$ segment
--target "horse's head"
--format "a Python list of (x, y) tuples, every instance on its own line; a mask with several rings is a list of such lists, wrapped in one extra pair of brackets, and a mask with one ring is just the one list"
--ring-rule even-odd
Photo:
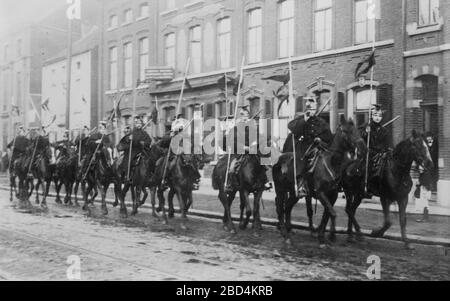
[(348, 159), (356, 160), (363, 157), (366, 151), (365, 143), (364, 142), (352, 119), (346, 120), (342, 118), (341, 123), (336, 132), (334, 141), (334, 145), (337, 150), (342, 152), (346, 154), (350, 158)]
[(427, 170), (432, 169), (434, 165), (427, 145), (423, 135), (417, 131), (413, 130), (411, 138), (409, 140), (410, 144), (410, 151), (412, 155), (412, 158), (420, 168)]

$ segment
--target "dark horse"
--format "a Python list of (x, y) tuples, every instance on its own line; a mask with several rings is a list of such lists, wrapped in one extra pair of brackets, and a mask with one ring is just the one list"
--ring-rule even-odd
[[(182, 229), (187, 229), (186, 225), (187, 213), (192, 205), (193, 201), (192, 193), (198, 173), (194, 155), (190, 154), (180, 154), (178, 155), (173, 155), (172, 159), (167, 162), (166, 178), (168, 186), (170, 189), (168, 197), (169, 199), (170, 215), (173, 216), (173, 197), (176, 195), (179, 201), (180, 210), (182, 219), (181, 226)], [(156, 191), (159, 201), (159, 206), (158, 211), (161, 210), (164, 218), (164, 222), (168, 225), (168, 220), (165, 207), (164, 189), (161, 185), (164, 173), (164, 168), (166, 165), (167, 155), (162, 156), (164, 157), (159, 158), (156, 164), (154, 179), (152, 181), (153, 185), (157, 187)]]
[(106, 203), (106, 194), (110, 185), (114, 183), (114, 190), (116, 195), (120, 195), (121, 186), (117, 179), (117, 172), (113, 169), (115, 168), (108, 165), (103, 149), (100, 147), (92, 155), (84, 157), (87, 162), (87, 166), (81, 170), (82, 174), (81, 182), (82, 192), (84, 200), (83, 210), (90, 212), (89, 211), (89, 204), (88, 197), (95, 188), (99, 189), (101, 193), (101, 208), (103, 215), (107, 215), (108, 211)]
[[(236, 230), (231, 217), (231, 206), (237, 192), (239, 192), (241, 201), (240, 208), (241, 212), (240, 217), (240, 227), (242, 230), (247, 228), (251, 217), (253, 213), (253, 228), (260, 231), (262, 228), (260, 214), (260, 204), (263, 193), (266, 189), (265, 184), (267, 178), (265, 167), (261, 165), (261, 161), (258, 155), (244, 155), (243, 161), (237, 177), (239, 187), (233, 187), (234, 191), (229, 194), (225, 192), (225, 184), (228, 159), (228, 154), (219, 159), (218, 163), (215, 167), (212, 174), (212, 185), (215, 190), (219, 190), (219, 198), (224, 208), (224, 216), (223, 221), (225, 230), (236, 234)], [(254, 199), (253, 212), (250, 204), (249, 194), (254, 194)], [(246, 216), (244, 219), (244, 211), (246, 211)]]
[[(51, 155), (49, 147), (42, 152), (36, 155), (33, 163), (31, 169), (33, 176), (37, 181), (36, 185), (33, 184), (33, 179), (30, 179), (31, 189), (30, 195), (32, 194), (35, 187), (36, 190), (36, 204), (40, 204), (42, 208), (46, 208), (47, 206), (46, 200), (48, 196), (51, 183), (53, 179), (54, 167), (50, 163), (50, 157)], [(42, 203), (39, 198), (39, 188), (41, 185), (44, 187)]]
[[(318, 238), (321, 247), (325, 247), (325, 232), (328, 221), (331, 217), (331, 227), (330, 240), (335, 241), (336, 223), (336, 213), (333, 207), (337, 199), (339, 190), (339, 185), (342, 173), (346, 166), (356, 159), (357, 147), (358, 142), (361, 138), (352, 120), (348, 121), (343, 121), (337, 130), (332, 144), (329, 150), (320, 147), (315, 161), (313, 164), (315, 167), (312, 172), (307, 175), (306, 180), (310, 193), (310, 197), (307, 201), (308, 205), (308, 215), (312, 214), (311, 198), (318, 199), (325, 208), (320, 226), (318, 230)], [(291, 212), (294, 206), (299, 200), (296, 195), (294, 179), (294, 153), (286, 153), (281, 156), (278, 163), (273, 166), (273, 174), (276, 192), (276, 204), (280, 230), (287, 243), (290, 244), (291, 218)], [(300, 158), (297, 159), (297, 165), (298, 167)], [(310, 224), (312, 228), (312, 220), (310, 217)]]
[[(137, 155), (130, 168), (130, 181), (125, 181), (127, 175), (123, 174), (119, 174), (118, 177), (121, 183), (124, 183), (122, 190), (122, 194), (120, 197), (121, 204), (120, 213), (122, 217), (127, 217), (127, 211), (125, 203), (125, 198), (127, 193), (131, 188), (133, 206), (131, 215), (136, 215), (138, 212), (138, 208), (144, 204), (148, 196), (147, 188), (153, 189), (156, 185), (154, 182), (154, 174), (157, 160), (165, 153), (158, 145), (154, 144), (149, 149), (145, 149)], [(156, 216), (155, 203), (155, 198), (152, 196), (152, 201), (153, 215)], [(126, 145), (119, 144), (117, 148), (120, 151), (125, 150)], [(120, 160), (128, 160), (128, 156), (124, 155)], [(143, 197), (141, 201), (141, 193), (143, 193)], [(119, 170), (118, 165), (117, 161), (117, 170)]]
[[(72, 205), (72, 197), (73, 187), (76, 181), (78, 160), (78, 154), (72, 149), (61, 146), (57, 146), (56, 149), (60, 151), (58, 160), (55, 167), (55, 173), (56, 199), (56, 203), (61, 203), (60, 195), (60, 191), (63, 184), (65, 187), (66, 195), (64, 201), (65, 205), (66, 204)], [(78, 206), (77, 199), (74, 204)]]
[[(379, 197), (383, 208), (384, 218), (384, 223), (381, 228), (373, 230), (372, 237), (382, 237), (392, 224), (390, 218), (390, 207), (393, 202), (397, 202), (399, 209), (399, 215), (402, 239), (407, 249), (411, 249), (406, 233), (406, 225), (407, 221), (406, 210), (408, 203), (408, 197), (413, 185), (410, 173), (412, 164), (414, 162), (426, 170), (433, 167), (433, 163), (427, 146), (422, 136), (413, 130), (412, 137), (401, 142), (393, 151), (389, 153), (385, 164), (382, 169), (381, 176), (378, 183), (370, 182), (368, 187), (373, 187), (373, 191), (368, 191)], [(359, 232), (359, 227), (354, 215), (361, 201), (364, 190), (364, 176), (359, 178), (347, 178), (344, 186), (347, 197), (354, 199), (354, 204), (351, 209), (352, 213), (351, 221), (349, 221), (349, 232), (353, 224)]]

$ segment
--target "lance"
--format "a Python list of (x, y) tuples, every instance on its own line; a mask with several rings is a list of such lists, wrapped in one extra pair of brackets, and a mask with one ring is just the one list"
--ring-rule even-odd
[[(189, 57), (186, 64), (185, 72), (179, 98), (178, 105), (175, 118), (179, 117), (178, 116), (181, 112), (181, 105), (183, 97), (185, 86), (186, 83), (189, 70), (191, 58)], [(172, 139), (171, 139), (167, 156), (165, 162), (164, 166), (164, 170), (162, 180), (162, 182), (164, 182), (166, 177), (168, 161), (170, 156), (172, 145)]]
[[(242, 60), (240, 72), (240, 74), (238, 86), (238, 91), (236, 100), (234, 116), (234, 120), (236, 121), (238, 108), (239, 108), (240, 97), (241, 91), (241, 87), (243, 79), (243, 73), (245, 61), (245, 55)], [(224, 188), (226, 187), (228, 183), (229, 171), (230, 168), (231, 154), (232, 151), (229, 146), (228, 153), (228, 155), (227, 168), (225, 177)]]
[(385, 128), (389, 126), (401, 118), (400, 114), (399, 116), (396, 117), (382, 126)]

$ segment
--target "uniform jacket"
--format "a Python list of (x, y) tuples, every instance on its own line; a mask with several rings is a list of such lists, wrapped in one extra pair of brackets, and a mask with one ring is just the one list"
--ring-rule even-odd
[(17, 136), (15, 140), (11, 141), (7, 146), (7, 148), (13, 150), (13, 155), (16, 154), (24, 153), (29, 145), (30, 145), (30, 140), (24, 136)]
[[(306, 121), (304, 116), (299, 116), (289, 123), (288, 126), (289, 129), (294, 136), (296, 141), (297, 141), (296, 146), (303, 155), (306, 151), (313, 143), (316, 138), (320, 138), (322, 142), (329, 146), (333, 140), (333, 136), (330, 127), (324, 119), (318, 116), (314, 116), (310, 118)], [(292, 152), (292, 135), (290, 135), (287, 140), (284, 147), (283, 152)]]
[[(377, 124), (373, 122), (370, 125), (371, 129), (370, 146), (370, 151), (377, 153), (381, 153), (385, 152), (390, 149), (389, 133), (387, 129), (380, 124)], [(368, 135), (367, 130), (366, 132), (367, 125), (360, 128), (361, 136), (367, 144), (367, 139)]]

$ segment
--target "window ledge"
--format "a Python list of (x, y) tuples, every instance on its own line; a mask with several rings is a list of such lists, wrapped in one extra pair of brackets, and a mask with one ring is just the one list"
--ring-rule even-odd
[(107, 32), (109, 32), (117, 29), (119, 27), (116, 26), (114, 27), (109, 27), (107, 30)]
[(407, 31), (409, 36), (411, 36), (428, 33), (434, 32), (442, 30), (444, 23), (444, 21), (442, 17), (439, 20), (438, 24), (426, 26), (419, 27), (417, 23), (418, 22), (411, 23), (407, 25)]
[(203, 5), (205, 1), (204, 0), (200, 0), (198, 1), (194, 1), (196, 2), (189, 3), (185, 5), (184, 6), (185, 9), (189, 9), (194, 7), (196, 6)]
[(172, 14), (176, 13), (178, 10), (176, 7), (175, 9), (167, 10), (160, 13), (160, 16), (164, 17), (169, 15)]
[(137, 21), (141, 21), (149, 18), (149, 16), (142, 16), (140, 17), (139, 17), (135, 20)]
[(127, 26), (133, 23), (131, 22), (133, 21), (128, 21), (130, 22), (125, 22), (121, 24), (122, 27)]

